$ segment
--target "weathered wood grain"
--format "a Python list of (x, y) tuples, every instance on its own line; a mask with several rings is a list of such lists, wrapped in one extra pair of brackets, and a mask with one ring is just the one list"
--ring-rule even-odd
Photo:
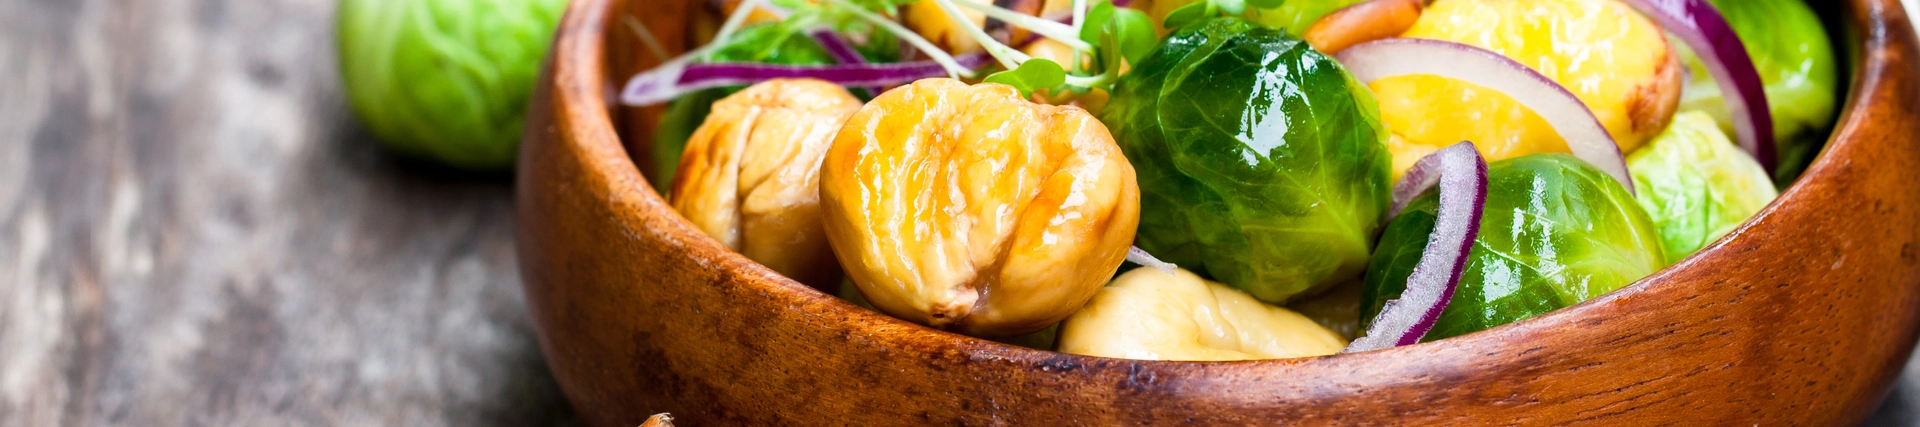
[(512, 245), (511, 178), (507, 175), (462, 175), (388, 157), (351, 117), (342, 95), (333, 52), (333, 2), (325, 0), (0, 0), (0, 426), (123, 425), (539, 425), (571, 417), (537, 349), (523, 304)]

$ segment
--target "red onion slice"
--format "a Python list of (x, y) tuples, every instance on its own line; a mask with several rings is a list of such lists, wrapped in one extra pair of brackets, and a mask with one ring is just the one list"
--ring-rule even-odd
[(1141, 249), (1136, 246), (1130, 248), (1126, 260), (1139, 265), (1158, 269), (1170, 275), (1174, 274), (1178, 267), (1174, 264), (1162, 261)]
[[(808, 35), (812, 38), (840, 64), (867, 64), (866, 59), (855, 50), (852, 45), (837, 32), (829, 28), (817, 28), (810, 31)], [(881, 92), (882, 86), (858, 86), (864, 89), (872, 96), (878, 96)]]
[[(815, 78), (846, 86), (881, 86), (907, 83), (920, 79), (948, 75), (946, 69), (933, 60), (900, 63), (815, 65), (799, 66), (756, 63), (672, 63), (635, 75), (624, 88), (621, 95), (621, 102), (630, 106), (644, 106), (666, 102), (691, 92), (714, 87), (749, 85), (774, 78)], [(955, 61), (965, 68), (979, 68), (992, 58), (982, 53), (955, 56)]]
[(1744, 45), (1722, 15), (1707, 0), (1626, 0), (1627, 3), (1685, 42), (1699, 57), (1720, 86), (1729, 112), (1733, 118), (1739, 144), (1767, 170), (1774, 170), (1776, 144), (1772, 117), (1762, 81)]
[(830, 28), (816, 28), (808, 32), (810, 37), (841, 64), (864, 64), (868, 62), (853, 48), (851, 44)]
[(1528, 67), (1496, 52), (1469, 45), (1439, 40), (1408, 38), (1394, 38), (1358, 44), (1340, 52), (1334, 56), (1362, 82), (1407, 75), (1434, 75), (1463, 81), (1504, 93), (1547, 121), (1566, 142), (1573, 154), (1612, 176), (1632, 193), (1634, 187), (1621, 151), (1609, 133), (1582, 101), (1559, 84)]
[[(1468, 261), (1471, 249), (1479, 231), (1488, 191), (1488, 166), (1472, 142), (1461, 142), (1430, 154), (1419, 161), (1395, 189), (1398, 194), (1403, 187), (1413, 188), (1415, 195), (1437, 184), (1440, 198), (1434, 229), (1417, 265), (1408, 278), (1405, 290), (1399, 299), (1387, 301), (1383, 309), (1372, 322), (1365, 335), (1353, 341), (1342, 353), (1369, 351), (1417, 343), (1432, 329), (1443, 310), (1451, 301)], [(1396, 212), (1404, 206), (1396, 201)]]

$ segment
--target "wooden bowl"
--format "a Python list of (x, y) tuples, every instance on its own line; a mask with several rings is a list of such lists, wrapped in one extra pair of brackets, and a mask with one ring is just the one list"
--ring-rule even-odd
[(723, 248), (679, 217), (648, 184), (622, 141), (644, 147), (653, 110), (609, 107), (612, 85), (657, 61), (635, 42), (626, 17), (639, 17), (671, 46), (683, 47), (691, 2), (680, 0), (574, 0), (566, 14), (529, 118), (517, 181), (519, 259), (526, 290), (552, 372), (579, 413), (593, 426), (632, 426), (656, 412), (670, 412), (689, 425), (1145, 425), (1343, 424), (1832, 425), (1857, 422), (1875, 408), (1903, 368), (1920, 328), (1920, 142), (1920, 56), (1909, 19), (1896, 0), (1848, 0), (1821, 7), (1854, 65), (1845, 112), (1827, 150), (1799, 182), (1746, 226), (1692, 258), (1620, 291), (1548, 315), (1448, 340), (1374, 352), (1293, 360), (1204, 363), (1106, 359), (1027, 349), (932, 330), (865, 310), (791, 281)]

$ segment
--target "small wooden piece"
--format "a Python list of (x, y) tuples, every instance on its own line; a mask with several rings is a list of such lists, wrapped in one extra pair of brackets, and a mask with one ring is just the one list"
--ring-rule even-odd
[(1396, 37), (1413, 27), (1419, 19), (1424, 8), (1425, 0), (1367, 0), (1338, 10), (1313, 23), (1302, 36), (1316, 50), (1330, 55), (1360, 43)]
[[(1029, 350), (932, 330), (868, 311), (784, 278), (723, 248), (675, 214), (641, 175), (622, 142), (642, 148), (647, 134), (621, 133), (632, 109), (607, 107), (607, 87), (640, 70), (631, 62), (608, 62), (607, 46), (633, 45), (610, 25), (638, 4), (680, 11), (688, 0), (576, 0), (571, 4), (527, 128), (516, 187), (519, 255), (526, 289), (551, 368), (585, 422), (602, 426), (631, 426), (662, 410), (702, 425), (1245, 425), (1249, 424), (1566, 425), (1841, 425), (1860, 421), (1885, 395), (1920, 335), (1920, 190), (1920, 119), (1920, 56), (1908, 18), (1896, 0), (1850, 0), (1824, 9), (1849, 30), (1838, 36), (1858, 58), (1845, 114), (1826, 152), (1791, 189), (1748, 224), (1690, 259), (1618, 292), (1537, 318), (1453, 339), (1380, 351), (1305, 359), (1214, 363), (1118, 360)], [(653, 28), (683, 29), (683, 16), (642, 15)]]
[(660, 413), (650, 417), (638, 427), (673, 427), (673, 417), (667, 413)]

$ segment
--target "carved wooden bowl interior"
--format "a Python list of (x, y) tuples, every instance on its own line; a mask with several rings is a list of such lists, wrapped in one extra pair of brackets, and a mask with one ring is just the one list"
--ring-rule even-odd
[(612, 107), (608, 96), (626, 77), (659, 62), (638, 43), (625, 19), (639, 18), (671, 47), (684, 49), (694, 0), (573, 0), (566, 15), (531, 111), (518, 171), (517, 219), (520, 268), (548, 363), (574, 406), (592, 426), (633, 426), (656, 412), (670, 412), (686, 425), (1154, 425), (1339, 424), (1834, 425), (1858, 422), (1882, 401), (1920, 334), (1920, 159), (1920, 64), (1909, 19), (1896, 0), (1815, 1), (1850, 64), (1851, 87), (1830, 145), (1805, 176), (1753, 220), (1705, 251), (1622, 290), (1546, 315), (1470, 335), (1383, 351), (1293, 360), (1200, 363), (1107, 359), (1020, 348), (929, 329), (865, 310), (791, 281), (723, 248), (679, 217), (643, 178), (644, 148), (658, 109)]

